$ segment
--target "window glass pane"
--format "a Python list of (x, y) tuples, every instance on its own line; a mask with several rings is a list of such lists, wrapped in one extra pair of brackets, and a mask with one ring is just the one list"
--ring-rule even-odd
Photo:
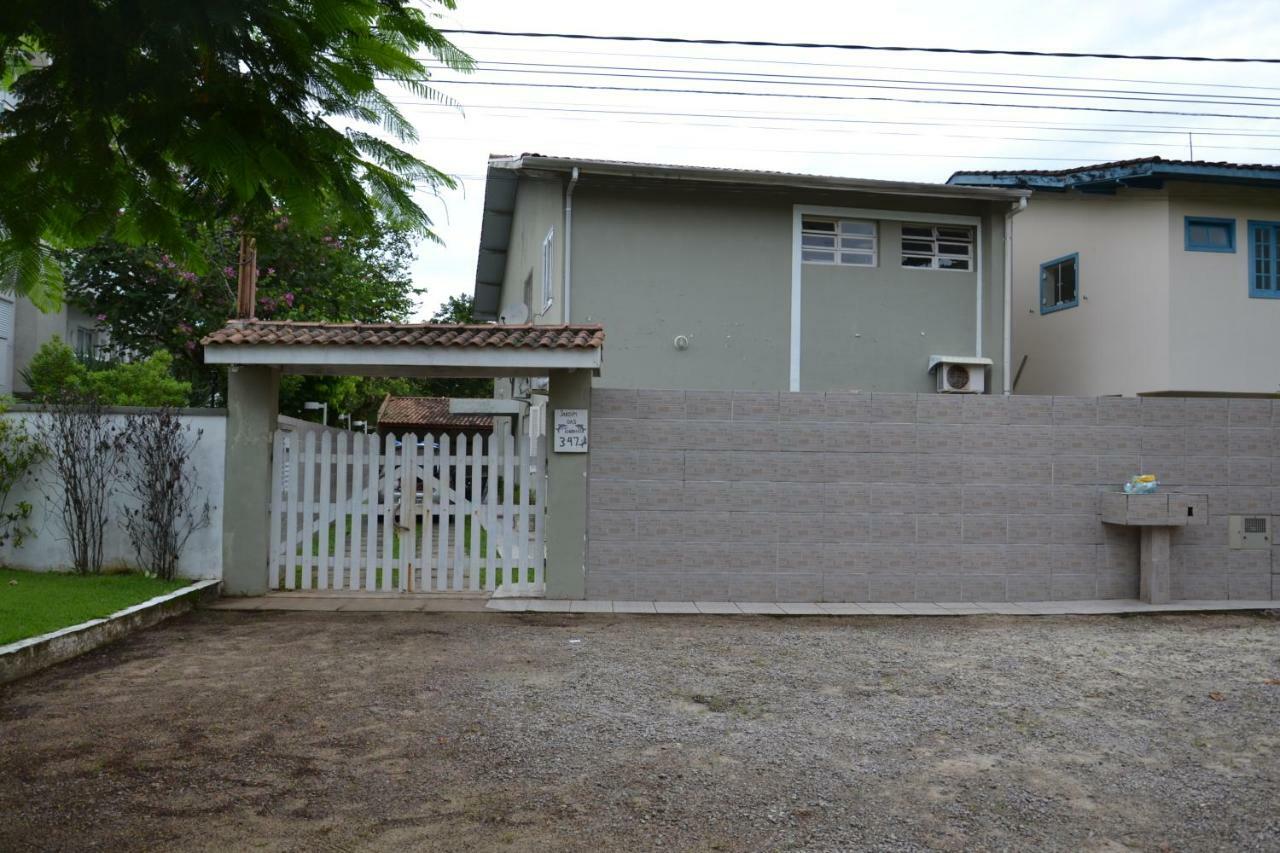
[(846, 220), (842, 220), (839, 224), (841, 234), (866, 235), (874, 235), (874, 223), (869, 222)]
[(933, 235), (933, 229), (928, 226), (918, 226), (904, 225), (902, 228), (902, 233), (904, 237), (922, 237), (932, 239)]
[(947, 254), (968, 256), (970, 247), (966, 244), (944, 243), (938, 243), (938, 250), (939, 254)]
[(842, 237), (840, 245), (842, 249), (857, 249), (872, 250), (875, 246), (875, 242), (872, 238), (852, 237)]
[(1073, 259), (1059, 265), (1059, 304), (1074, 302), (1076, 298), (1076, 263)]
[(904, 255), (902, 258), (902, 266), (916, 268), (928, 268), (932, 267), (932, 257), (925, 257)]
[(916, 252), (932, 254), (934, 246), (932, 242), (917, 241), (909, 240), (904, 240), (902, 244), (902, 250), (905, 252)]
[(1230, 246), (1229, 229), (1227, 225), (1215, 225), (1207, 228), (1204, 242), (1208, 245), (1215, 248), (1227, 248)]
[(871, 254), (859, 253), (842, 253), (840, 257), (840, 263), (850, 265), (856, 265), (869, 266), (873, 264), (873, 257)]
[(807, 249), (802, 251), (802, 260), (807, 262), (828, 263), (834, 263), (836, 254), (832, 251), (827, 251)]
[(835, 248), (836, 237), (834, 235), (806, 234), (802, 234), (802, 246), (808, 247), (829, 248)]
[(968, 228), (938, 227), (938, 236), (942, 238), (966, 240), (970, 240), (972, 236)]
[(969, 269), (969, 263), (968, 259), (948, 257), (942, 257), (938, 259), (938, 269), (961, 270), (965, 270)]
[(804, 219), (802, 222), (802, 229), (806, 231), (813, 231), (829, 233), (835, 233), (836, 227), (835, 221), (830, 220)]

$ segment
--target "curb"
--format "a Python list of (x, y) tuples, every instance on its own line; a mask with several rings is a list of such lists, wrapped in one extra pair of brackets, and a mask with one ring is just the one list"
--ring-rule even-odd
[(58, 663), (68, 660), (192, 609), (199, 604), (217, 597), (220, 579), (199, 580), (191, 585), (121, 610), (108, 616), (0, 646), (0, 684), (6, 684)]

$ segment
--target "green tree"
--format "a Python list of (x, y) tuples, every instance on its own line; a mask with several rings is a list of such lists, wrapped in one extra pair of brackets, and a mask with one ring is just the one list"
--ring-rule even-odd
[(55, 336), (40, 347), (22, 374), (36, 400), (53, 402), (83, 395), (94, 398), (102, 405), (155, 407), (185, 405), (191, 397), (191, 385), (173, 377), (173, 359), (169, 353), (161, 350), (144, 359), (110, 364), (104, 367), (90, 366), (81, 362), (67, 344)]
[[(66, 255), (68, 300), (99, 319), (118, 354), (164, 349), (174, 356), (176, 376), (193, 384), (194, 403), (207, 404), (217, 400), (225, 388), (225, 371), (203, 364), (202, 337), (223, 326), (234, 311), (238, 241), (235, 224), (223, 222), (194, 229), (203, 251), (214, 263), (204, 274), (187, 269), (161, 249), (131, 247), (109, 239)], [(349, 322), (398, 322), (409, 316), (420, 292), (413, 287), (409, 266), (413, 258), (407, 234), (379, 221), (366, 230), (338, 227), (317, 232), (299, 231), (284, 214), (261, 226), (258, 241), (259, 280), (257, 314), (261, 319)]]
[(454, 70), (470, 70), (473, 62), (431, 25), (431, 16), (454, 8), (454, 0), (429, 0), (427, 13), (408, 0), (172, 0), (140, 4), (135, 0), (8, 0), (0, 5), (0, 82), (16, 104), (0, 114), (0, 287), (49, 301), (57, 300), (62, 282), (57, 250), (95, 244), (105, 234), (126, 246), (154, 245), (195, 274), (210, 266), (188, 224), (235, 216), (246, 230), (277, 209), (308, 231), (336, 217), (359, 231), (384, 216), (396, 227), (432, 237), (430, 218), (413, 199), (414, 190), (454, 186), (450, 178), (398, 146), (416, 140), (416, 130), (377, 83), (396, 83), (418, 98), (445, 101), (429, 84), (429, 60)]

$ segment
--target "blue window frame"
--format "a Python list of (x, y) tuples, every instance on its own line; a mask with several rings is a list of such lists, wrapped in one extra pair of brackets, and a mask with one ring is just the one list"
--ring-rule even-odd
[(1249, 221), (1249, 296), (1253, 298), (1280, 298), (1280, 222)]
[(1195, 217), (1188, 216), (1185, 218), (1184, 235), (1184, 246), (1187, 251), (1231, 253), (1236, 252), (1235, 220), (1227, 218)]
[(1040, 292), (1041, 300), (1040, 313), (1045, 314), (1074, 307), (1079, 304), (1080, 291), (1079, 276), (1079, 253), (1073, 253), (1040, 264)]

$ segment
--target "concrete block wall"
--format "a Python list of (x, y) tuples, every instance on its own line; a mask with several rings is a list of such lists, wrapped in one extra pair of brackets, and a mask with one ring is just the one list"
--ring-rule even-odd
[(1173, 533), (1173, 595), (1185, 599), (1280, 599), (1280, 552), (1238, 551), (1227, 548), (1228, 513), (1280, 514), (1280, 404), (1269, 400), (946, 395), (887, 393), (800, 393), (593, 389), (588, 499), (588, 598), (654, 600), (868, 601), (1051, 600), (1137, 597), (1138, 531), (1101, 524), (1099, 493), (1140, 472), (1158, 474), (1168, 491), (1208, 493), (1211, 523)]

